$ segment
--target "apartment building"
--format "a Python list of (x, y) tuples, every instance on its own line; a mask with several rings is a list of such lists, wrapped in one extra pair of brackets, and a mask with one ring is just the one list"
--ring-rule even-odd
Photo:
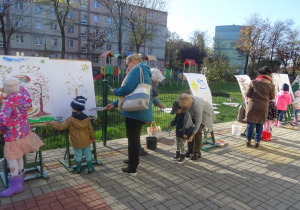
[(235, 66), (239, 70), (242, 75), (244, 70), (246, 59), (246, 58), (240, 55), (240, 53), (236, 50), (236, 46), (235, 42), (240, 36), (240, 32), (243, 26), (237, 25), (225, 25), (223, 26), (216, 26), (215, 29), (215, 43), (214, 52), (217, 53), (224, 55), (228, 58), (231, 66)]
[[(102, 53), (109, 50), (114, 54), (118, 53), (118, 35), (113, 18), (106, 7), (100, 4), (101, 1), (93, 0), (84, 1), (82, 0), (73, 0), (74, 5), (67, 15), (67, 23), (64, 30), (66, 38), (65, 43), (65, 59), (83, 59), (92, 61), (93, 68), (99, 69), (103, 62), (98, 58)], [(52, 58), (61, 58), (62, 41), (60, 29), (56, 17), (54, 8), (37, 3), (40, 1), (11, 1), (15, 3), (9, 7), (7, 22), (16, 20), (16, 29), (18, 29), (13, 35), (10, 41), (9, 50), (9, 55), (34, 56), (44, 56)], [(156, 25), (157, 29), (152, 38), (144, 41), (139, 50), (142, 56), (151, 55), (155, 55), (158, 61), (150, 64), (159, 68), (164, 68), (167, 25), (167, 13), (143, 8), (147, 13), (147, 18), (152, 19), (158, 16), (158, 20)], [(130, 28), (124, 26), (124, 31), (122, 31), (122, 53), (124, 56), (128, 52), (136, 52), (136, 48), (130, 39)], [(103, 39), (96, 38), (103, 33), (105, 34)], [(3, 47), (0, 46), (0, 53), (4, 55)], [(0, 33), (0, 44), (2, 37)]]

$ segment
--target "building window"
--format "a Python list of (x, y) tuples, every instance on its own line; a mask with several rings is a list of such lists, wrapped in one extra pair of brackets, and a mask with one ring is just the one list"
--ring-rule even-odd
[(38, 29), (42, 29), (42, 22), (35, 22), (34, 24), (34, 28), (40, 30)]
[(74, 48), (74, 41), (70, 40), (68, 40), (67, 44), (68, 42), (68, 47), (70, 48)]
[(98, 36), (99, 34), (99, 29), (93, 29), (93, 36)]
[(111, 44), (107, 44), (107, 50), (111, 50)]
[(0, 47), (3, 47), (3, 41), (0, 41)]
[(4, 7), (2, 6), (0, 6), (0, 12), (3, 12), (4, 11)]
[(74, 26), (67, 26), (67, 32), (70, 33), (74, 33)]
[(51, 26), (51, 30), (58, 30), (58, 24), (54, 23), (52, 23)]
[(148, 52), (151, 56), (152, 52), (152, 49), (150, 49), (152, 48), (148, 49)]
[(42, 13), (43, 9), (44, 8), (40, 5), (34, 5), (34, 9), (35, 13)]
[(87, 4), (81, 4), (81, 9), (86, 10), (87, 10)]
[(35, 39), (35, 45), (42, 45), (43, 44), (43, 40), (42, 37), (38, 37), (36, 38)]
[(16, 35), (16, 43), (19, 43), (24, 44), (24, 36), (18, 35)]
[(55, 15), (55, 9), (54, 8), (50, 8), (50, 15)]
[(23, 3), (21, 2), (15, 2), (15, 9), (18, 10), (23, 10)]
[(17, 19), (16, 26), (19, 27), (23, 27), (24, 26), (24, 22), (23, 19), (19, 19), (18, 21)]
[(98, 1), (94, 1), (94, 8), (100, 8), (100, 3)]
[(99, 22), (99, 17), (100, 16), (96, 15), (94, 17), (94, 22)]
[(81, 38), (86, 40), (87, 38), (87, 34), (81, 33)]
[(98, 63), (99, 62), (99, 58), (100, 57), (96, 56), (94, 58), (94, 63)]
[(87, 19), (83, 18), (81, 18), (81, 24), (87, 24)]
[(81, 52), (83, 53), (87, 53), (87, 47), (85, 46), (83, 47), (81, 47)]
[(106, 18), (106, 23), (108, 24), (112, 24), (112, 18), (108, 17), (110, 18)]
[(149, 16), (150, 19), (154, 19), (154, 14), (152, 13), (150, 13)]
[(73, 59), (73, 55), (67, 55), (67, 59)]
[(74, 18), (74, 12), (70, 11), (69, 11), (67, 15), (68, 18)]
[(58, 39), (52, 39), (50, 44), (51, 44), (52, 47), (57, 46)]
[(107, 38), (112, 38), (113, 34), (112, 35), (112, 31), (108, 31), (107, 34)]
[(58, 54), (50, 54), (50, 58), (58, 58)]
[(99, 44), (96, 44), (96, 42), (93, 46), (94, 51), (95, 50), (99, 50), (100, 48)]

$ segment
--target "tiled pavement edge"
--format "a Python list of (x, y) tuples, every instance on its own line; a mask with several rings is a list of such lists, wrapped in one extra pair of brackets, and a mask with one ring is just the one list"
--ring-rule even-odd
[[(149, 155), (141, 157), (137, 177), (130, 177), (119, 170), (125, 166), (122, 162), (127, 156), (127, 139), (120, 139), (107, 142), (108, 147), (103, 147), (101, 142), (97, 144), (98, 156), (104, 165), (94, 167), (96, 171), (91, 174), (73, 174), (69, 172), (59, 163), (59, 159), (63, 158), (65, 150), (61, 149), (43, 152), (43, 156), (45, 164), (45, 169), (50, 178), (46, 180), (41, 178), (24, 182), (24, 191), (9, 198), (2, 198), (0, 209), (117, 209), (207, 209), (300, 209), (300, 172), (299, 168), (300, 162), (300, 154), (299, 131), (290, 129), (273, 127), (273, 134), (271, 142), (262, 142), (259, 149), (245, 147), (245, 136), (231, 136), (231, 126), (237, 122), (214, 124), (214, 132), (216, 140), (225, 140), (228, 144), (222, 148), (214, 148), (202, 153), (202, 158), (196, 161), (188, 160), (180, 165), (170, 160), (175, 151), (174, 132), (170, 137), (164, 132), (164, 138), (160, 139), (156, 151), (148, 150)], [(4, 189), (3, 183), (0, 181), (0, 190)], [(145, 144), (145, 136), (142, 136), (142, 143)]]

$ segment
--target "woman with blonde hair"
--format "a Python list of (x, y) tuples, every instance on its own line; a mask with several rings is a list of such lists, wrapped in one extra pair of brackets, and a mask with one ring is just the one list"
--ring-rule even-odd
[(158, 82), (162, 82), (165, 78), (159, 69), (155, 68), (151, 68), (152, 78), (151, 76), (153, 91), (152, 97), (153, 101), (153, 105), (159, 107), (160, 109), (164, 109), (165, 107), (162, 105), (157, 97), (159, 94), (159, 92), (157, 86)]
[(212, 106), (201, 98), (187, 94), (188, 93), (183, 93), (178, 97), (179, 106), (182, 107), (186, 114), (185, 120), (187, 120), (191, 119), (194, 123), (194, 128), (190, 137), (188, 141), (188, 150), (185, 155), (185, 156), (189, 158), (192, 153), (193, 155), (190, 160), (196, 160), (201, 157), (200, 146), (201, 148), (202, 140), (202, 130), (204, 126), (210, 131), (214, 130), (213, 129), (213, 123), (215, 119), (215, 115)]

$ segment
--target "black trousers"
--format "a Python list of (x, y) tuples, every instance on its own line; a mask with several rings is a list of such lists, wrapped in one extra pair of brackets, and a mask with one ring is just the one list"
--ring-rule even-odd
[(188, 149), (194, 152), (195, 153), (200, 153), (200, 149), (202, 142), (202, 131), (204, 126), (202, 123), (199, 128), (199, 129), (195, 135), (193, 140), (192, 142), (188, 142)]
[(128, 169), (133, 172), (136, 172), (139, 162), (139, 154), (140, 138), (141, 130), (145, 122), (130, 118), (125, 118), (126, 128), (126, 135), (128, 139), (128, 154), (129, 160)]

